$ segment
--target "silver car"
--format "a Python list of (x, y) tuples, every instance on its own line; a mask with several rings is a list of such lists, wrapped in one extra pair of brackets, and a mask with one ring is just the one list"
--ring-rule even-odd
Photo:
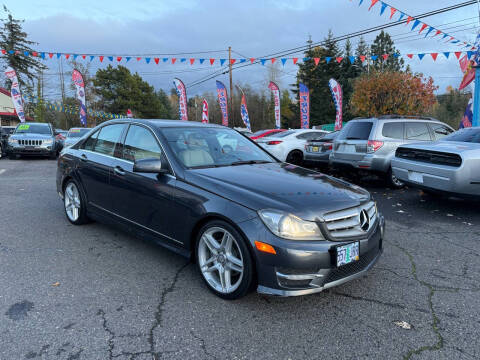
[(435, 192), (442, 192), (454, 195), (467, 196), (480, 196), (480, 128), (468, 128), (456, 132), (435, 143), (425, 144), (414, 144), (402, 146), (397, 149), (395, 157), (392, 161), (392, 168), (396, 177), (412, 186)]
[(443, 138), (454, 131), (451, 127), (433, 118), (389, 115), (376, 118), (356, 119), (349, 121), (336, 138), (330, 158), (330, 165), (336, 168), (345, 168), (370, 171), (385, 176), (392, 187), (399, 188), (404, 185), (393, 173), (391, 167), (391, 161), (398, 146), (405, 144), (417, 142), (429, 142)]
[(66, 137), (64, 141), (64, 146), (65, 148), (71, 146), (75, 144), (86, 134), (92, 129), (89, 128), (71, 128), (66, 135)]

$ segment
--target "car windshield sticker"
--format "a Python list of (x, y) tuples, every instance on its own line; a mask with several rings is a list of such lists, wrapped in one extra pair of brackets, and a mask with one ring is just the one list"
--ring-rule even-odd
[(69, 131), (72, 133), (79, 133), (80, 131), (80, 129), (73, 129)]
[(29, 124), (20, 124), (17, 129), (18, 130), (28, 130), (30, 126)]

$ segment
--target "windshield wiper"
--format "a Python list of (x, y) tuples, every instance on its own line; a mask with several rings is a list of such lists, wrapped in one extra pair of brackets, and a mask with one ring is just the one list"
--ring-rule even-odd
[(272, 161), (262, 160), (245, 160), (241, 161), (236, 161), (228, 165), (231, 166), (241, 165), (250, 164), (257, 164), (272, 163)]

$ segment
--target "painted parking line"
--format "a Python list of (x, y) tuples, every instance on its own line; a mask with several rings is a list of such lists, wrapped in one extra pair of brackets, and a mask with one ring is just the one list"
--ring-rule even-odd
[(6, 170), (7, 169), (0, 169), (0, 175), (4, 173)]

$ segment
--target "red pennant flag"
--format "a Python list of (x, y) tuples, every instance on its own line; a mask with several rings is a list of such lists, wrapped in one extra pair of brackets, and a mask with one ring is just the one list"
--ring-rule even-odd
[(68, 59), (69, 59), (70, 55), (71, 54), (65, 54), (65, 58)]
[(272, 58), (271, 61), (272, 64), (274, 64), (276, 60), (276, 58)]
[(255, 60), (255, 58), (250, 58), (251, 64), (252, 62), (252, 65)]
[(396, 8), (391, 7), (390, 11), (391, 11), (390, 19), (392, 19), (397, 10)]
[(314, 62), (316, 66), (319, 64), (320, 58), (314, 58)]
[(298, 58), (293, 58), (293, 63), (295, 66), (296, 62), (297, 64)]
[(139, 61), (143, 58), (140, 57), (136, 57), (136, 60)]
[(117, 62), (119, 62), (123, 59), (121, 58), (123, 57), (119, 56), (116, 58)]
[(159, 64), (159, 60), (161, 59), (158, 58), (154, 58), (155, 63), (158, 65)]
[(6, 54), (6, 50), (4, 49), (1, 50), (2, 54)]
[(413, 19), (413, 17), (409, 16), (408, 16), (406, 24), (408, 25)]
[(385, 62), (388, 58), (390, 56), (388, 55), (390, 54), (383, 54), (382, 56)]
[(86, 55), (82, 55), (82, 58), (85, 59), (86, 57)]
[(336, 59), (337, 63), (340, 63), (343, 59), (343, 57), (337, 57)]
[(442, 31), (441, 30), (437, 30), (434, 36), (434, 37), (442, 33)]
[(448, 42), (452, 40), (454, 40), (454, 37), (450, 36), (450, 39), (445, 42)]
[(236, 61), (236, 59), (230, 59), (230, 64), (232, 64), (233, 65)]
[(368, 11), (372, 10), (370, 9), (380, 0), (371, 0), (371, 4), (368, 10)]
[(193, 65), (195, 61), (195, 58), (190, 58), (190, 64)]
[(419, 32), (420, 34), (428, 25), (424, 23), (423, 23), (421, 28)]
[(100, 63), (101, 62), (103, 62), (104, 56), (99, 56)]
[(210, 58), (209, 60), (211, 65), (214, 65), (212, 64), (216, 61), (215, 60), (214, 58)]
[(460, 56), (461, 56), (462, 52), (455, 52), (455, 56), (456, 56), (458, 60)]
[(172, 65), (173, 64), (175, 64), (176, 60), (176, 58), (171, 58)]
[(413, 58), (413, 54), (406, 54), (408, 58), (409, 57), (411, 60)]
[(359, 57), (362, 63), (366, 60), (366, 56), (364, 55), (360, 55)]
[(50, 53), (48, 54), (51, 59), (53, 57), (53, 53)]
[(439, 53), (432, 53), (430, 54), (434, 61), (436, 61), (438, 54)]
[(39, 56), (38, 55), (38, 53), (34, 51), (33, 50), (32, 55), (35, 57)]

